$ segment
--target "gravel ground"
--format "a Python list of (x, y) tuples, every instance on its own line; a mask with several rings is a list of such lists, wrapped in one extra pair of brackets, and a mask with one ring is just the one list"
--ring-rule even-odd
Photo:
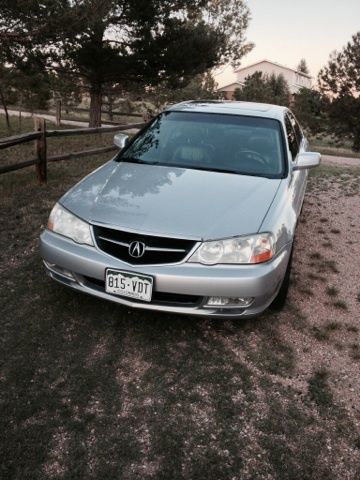
[[(298, 379), (305, 377), (318, 365), (332, 371), (332, 388), (337, 401), (354, 417), (355, 423), (360, 433), (360, 371), (359, 367), (360, 351), (359, 347), (360, 315), (360, 271), (359, 264), (360, 250), (359, 246), (360, 230), (360, 201), (359, 190), (360, 184), (359, 169), (356, 176), (353, 168), (340, 169), (340, 175), (318, 177), (311, 181), (305, 201), (300, 224), (298, 228), (294, 262), (293, 282), (296, 287), (291, 289), (293, 301), (308, 320), (314, 337), (304, 336), (291, 331), (292, 341), (298, 354)], [(285, 338), (290, 333), (284, 324), (284, 332)], [(311, 352), (311, 355), (301, 355), (302, 350)]]

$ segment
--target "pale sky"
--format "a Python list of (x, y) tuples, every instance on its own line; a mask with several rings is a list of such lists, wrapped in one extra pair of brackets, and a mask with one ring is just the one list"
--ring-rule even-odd
[[(248, 0), (247, 3), (250, 9), (252, 18), (247, 33), (248, 40), (256, 44), (254, 49), (242, 59), (242, 67), (254, 63), (265, 58), (292, 68), (297, 66), (301, 58), (305, 58), (315, 82), (319, 70), (327, 63), (330, 53), (334, 50), (340, 50), (360, 28), (360, 0)], [(231, 83), (236, 77), (233, 73), (231, 67), (227, 67), (223, 72), (214, 77), (220, 86)]]

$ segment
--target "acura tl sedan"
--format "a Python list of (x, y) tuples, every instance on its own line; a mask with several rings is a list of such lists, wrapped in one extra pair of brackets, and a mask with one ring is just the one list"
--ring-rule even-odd
[(121, 149), (114, 158), (83, 179), (60, 199), (51, 212), (47, 227), (41, 236), (41, 252), (48, 275), (55, 280), (76, 290), (131, 307), (184, 314), (226, 317), (245, 317), (258, 315), (268, 307), (282, 308), (288, 289), (295, 232), (303, 202), (309, 169), (320, 164), (320, 154), (307, 151), (308, 143), (293, 114), (285, 107), (255, 103), (216, 101), (187, 101), (168, 108), (131, 139), (122, 133), (115, 135), (114, 143)]

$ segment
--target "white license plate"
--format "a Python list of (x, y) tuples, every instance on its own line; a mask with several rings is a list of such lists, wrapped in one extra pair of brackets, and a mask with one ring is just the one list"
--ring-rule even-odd
[(150, 302), (152, 297), (153, 281), (153, 277), (152, 277), (130, 272), (108, 269), (106, 270), (105, 291), (108, 293), (124, 296), (148, 302)]

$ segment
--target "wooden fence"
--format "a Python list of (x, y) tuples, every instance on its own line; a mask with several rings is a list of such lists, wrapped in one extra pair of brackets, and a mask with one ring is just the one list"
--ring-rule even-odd
[(35, 141), (35, 157), (15, 164), (0, 166), (0, 174), (2, 174), (35, 165), (37, 177), (40, 183), (46, 183), (47, 179), (47, 163), (51, 162), (99, 154), (115, 150), (118, 148), (114, 145), (110, 145), (106, 147), (95, 148), (87, 150), (52, 156), (47, 156), (47, 138), (52, 137), (61, 137), (94, 134), (122, 131), (133, 129), (139, 129), (145, 126), (147, 123), (140, 123), (92, 128), (67, 129), (61, 130), (47, 130), (44, 118), (35, 117), (35, 131), (6, 138), (0, 139), (0, 150), (25, 143)]
[[(60, 125), (64, 110), (67, 116), (69, 112), (80, 113), (78, 114), (87, 113), (87, 118), (77, 117), (71, 116), (71, 120), (80, 121), (86, 121), (89, 117), (91, 111), (87, 108), (83, 108), (75, 106), (69, 105), (62, 105), (62, 103), (59, 99), (56, 103), (56, 125), (59, 126)], [(101, 115), (107, 115), (109, 119), (102, 119), (103, 123), (112, 125), (117, 125), (120, 123), (115, 121), (114, 117), (128, 117), (141, 118), (144, 120), (149, 117), (147, 113), (131, 112), (123, 112), (110, 109), (101, 109)]]
[[(134, 112), (123, 112), (114, 110), (106, 109), (102, 109), (100, 113), (108, 115), (111, 119), (111, 116), (120, 116), (137, 117), (142, 118), (144, 117), (144, 113)], [(59, 107), (63, 109), (81, 113), (89, 113), (90, 111), (89, 109), (72, 106), (66, 106), (60, 107), (62, 106)]]
[[(78, 121), (85, 122), (89, 120), (90, 109), (86, 108), (82, 108), (71, 105), (65, 105), (58, 99), (55, 106), (55, 112), (52, 108), (52, 111), (36, 109), (36, 111), (24, 107), (20, 105), (11, 106), (8, 108), (19, 112), (19, 118), (21, 121), (22, 113), (26, 112), (36, 116), (37, 115), (50, 114), (54, 112), (56, 126), (60, 126), (60, 125), (65, 113), (66, 117), (65, 120)], [(144, 120), (149, 119), (149, 114), (145, 112), (141, 113), (137, 112), (125, 112), (113, 110), (109, 107), (108, 109), (102, 109), (100, 114), (105, 115), (110, 119), (102, 119), (103, 124), (115, 125), (119, 125), (119, 122), (114, 121), (114, 117), (125, 117), (140, 118)], [(74, 116), (72, 113), (87, 114), (86, 117)], [(69, 112), (71, 112), (70, 119), (69, 116)]]

